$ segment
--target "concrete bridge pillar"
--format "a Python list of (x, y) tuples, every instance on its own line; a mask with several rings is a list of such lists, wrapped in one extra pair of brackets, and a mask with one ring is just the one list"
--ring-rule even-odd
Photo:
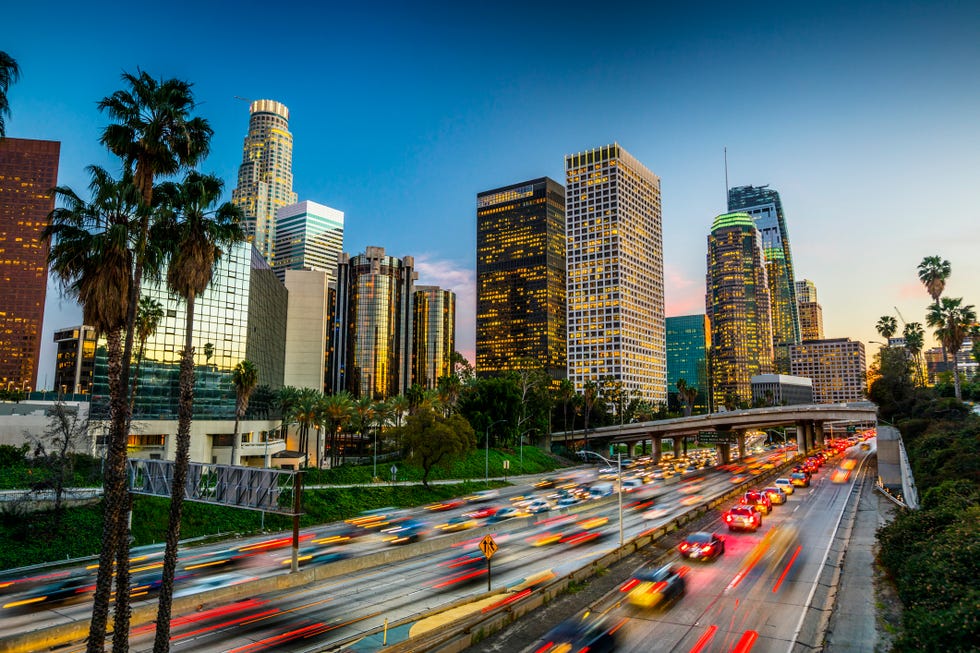
[(806, 422), (797, 422), (796, 428), (797, 446), (798, 452), (805, 454), (807, 447), (806, 442), (807, 432), (807, 427)]
[(720, 443), (715, 445), (716, 446), (719, 460), (719, 464), (725, 465), (731, 462), (730, 448), (730, 444), (724, 444)]
[(654, 464), (659, 465), (661, 460), (662, 448), (662, 440), (655, 436), (652, 440), (652, 455)]
[(679, 458), (682, 454), (682, 442), (683, 438), (675, 436), (673, 439), (673, 449), (674, 459)]
[(813, 426), (814, 430), (814, 443), (816, 447), (821, 448), (825, 447), (825, 436), (823, 424), (822, 422), (815, 422)]
[(742, 430), (735, 431), (738, 450), (739, 459), (745, 459), (746, 455), (746, 432)]

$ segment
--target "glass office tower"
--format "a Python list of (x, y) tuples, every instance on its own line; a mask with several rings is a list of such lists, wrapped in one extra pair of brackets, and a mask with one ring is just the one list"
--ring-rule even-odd
[(37, 386), (39, 357), (48, 277), (48, 241), (40, 238), (48, 222), (48, 216), (55, 206), (54, 197), (49, 191), (57, 185), (60, 143), (52, 141), (7, 138), (0, 140), (0, 388), (32, 392)]
[(242, 162), (239, 168), (237, 185), (232, 194), (232, 202), (243, 211), (248, 237), (271, 266), (275, 259), (276, 233), (276, 215), (279, 208), (297, 203), (297, 195), (292, 190), (292, 156), (293, 138), (288, 129), (289, 112), (286, 106), (273, 100), (258, 100), (250, 103), (250, 116), (248, 132), (244, 141)]
[(660, 179), (616, 143), (566, 157), (566, 235), (568, 339), (568, 376), (580, 394), (586, 382), (612, 377), (630, 394), (637, 393), (650, 404), (666, 403), (666, 367), (664, 317), (663, 254), (660, 191)]
[(544, 177), (483, 192), (477, 195), (477, 276), (476, 373), (484, 377), (510, 370), (544, 368), (553, 379), (564, 379), (566, 374), (565, 255), (565, 192), (561, 184)]
[(314, 270), (326, 272), (329, 284), (336, 281), (338, 255), (343, 251), (344, 213), (309, 200), (279, 208), (276, 218), (276, 241), (273, 268), (281, 282), (285, 282), (285, 270)]
[(773, 354), (771, 311), (768, 280), (760, 233), (750, 215), (743, 211), (716, 216), (708, 240), (706, 295), (706, 312), (711, 325), (711, 343), (710, 363), (714, 406), (751, 404), (751, 376), (772, 372)]
[(802, 341), (815, 340), (824, 340), (824, 335), (822, 315), (822, 308), (818, 301), (815, 285), (812, 281), (805, 279), (796, 282), (796, 291), (800, 321)]
[(338, 265), (334, 334), (329, 355), (332, 367), (329, 388), (332, 392), (346, 390), (356, 397), (370, 397), (375, 400), (382, 400), (405, 393), (412, 383), (412, 364), (414, 283), (417, 275), (414, 269), (414, 258), (409, 255), (400, 259), (386, 255), (383, 247), (367, 247), (364, 254), (352, 257), (342, 252)]
[(707, 368), (707, 355), (710, 348), (711, 330), (706, 314), (669, 317), (665, 318), (668, 392), (677, 393), (676, 383), (683, 378), (687, 385), (697, 387), (699, 394), (692, 409), (697, 413), (706, 412), (708, 405), (709, 390)]
[(436, 388), (439, 378), (452, 375), (452, 355), (455, 349), (455, 327), (456, 297), (454, 292), (433, 286), (416, 286), (414, 300), (413, 382), (426, 389)]
[(761, 236), (766, 263), (772, 309), (773, 340), (776, 372), (789, 374), (789, 346), (801, 342), (801, 330), (796, 295), (794, 271), (789, 239), (784, 212), (778, 192), (765, 186), (743, 186), (731, 188), (728, 192), (728, 212), (746, 212), (752, 217)]
[(54, 341), (57, 345), (56, 364), (53, 389), (60, 394), (88, 394), (91, 390), (94, 368), (97, 336), (93, 327), (83, 325), (54, 332)]

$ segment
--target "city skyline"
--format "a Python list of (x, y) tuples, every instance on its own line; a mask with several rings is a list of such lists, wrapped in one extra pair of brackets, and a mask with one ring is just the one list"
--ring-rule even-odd
[[(4, 17), (13, 28), (3, 46), (21, 65), (23, 77), (11, 87), (7, 136), (62, 141), (59, 183), (83, 190), (86, 164), (117, 165), (97, 142), (105, 120), (94, 103), (120, 87), (119, 73), (140, 67), (155, 76), (191, 80), (203, 114), (216, 129), (210, 158), (201, 166), (234, 186), (248, 122), (248, 103), (234, 97), (277, 100), (289, 107), (294, 146), (294, 191), (345, 212), (345, 251), (384, 246), (395, 256), (414, 255), (421, 282), (457, 292), (460, 351), (473, 361), (475, 299), (475, 224), (471, 197), (485, 189), (546, 175), (561, 180), (563, 156), (615, 140), (662, 178), (666, 315), (691, 314), (704, 302), (704, 236), (714, 216), (726, 210), (722, 148), (728, 146), (729, 186), (769, 184), (780, 191), (792, 232), (795, 277), (813, 279), (821, 291), (826, 336), (878, 340), (873, 323), (898, 307), (907, 321), (920, 321), (929, 300), (914, 271), (922, 257), (937, 254), (953, 263), (947, 293), (977, 305), (978, 237), (969, 212), (980, 198), (973, 181), (980, 164), (974, 120), (980, 100), (971, 65), (980, 55), (973, 33), (980, 20), (980, 7), (866, 3), (800, 9), (765, 5), (697, 11), (683, 7), (629, 6), (630, 21), (570, 5), (557, 15), (546, 6), (521, 9), (519, 22), (506, 5), (493, 11), (426, 5), (411, 10), (383, 3), (343, 9), (328, 21), (321, 9), (295, 9), (293, 21), (330, 24), (329, 35), (315, 44), (298, 43), (275, 59), (239, 61), (228, 56), (251, 14), (195, 5), (196, 20), (172, 40), (139, 42), (118, 37), (146, 21), (141, 8), (92, 12), (66, 3), (59, 15), (83, 35), (89, 56), (79, 57), (71, 39), (38, 39), (26, 26), (43, 22), (40, 8), (15, 6)], [(53, 379), (53, 331), (80, 323), (80, 313), (50, 291), (38, 380)], [(615, 29), (620, 53), (588, 35)]]

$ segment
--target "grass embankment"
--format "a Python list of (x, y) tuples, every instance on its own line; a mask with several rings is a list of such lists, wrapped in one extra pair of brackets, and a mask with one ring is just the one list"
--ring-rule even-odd
[[(0, 514), (0, 569), (4, 569), (97, 554), (101, 546), (102, 528), (102, 503), (95, 505), (66, 509), (58, 520), (53, 512), (22, 514), (11, 512)], [(482, 479), (485, 465), (484, 452), (475, 452), (448, 470), (435, 470), (429, 479), (442, 478), (471, 478), (480, 480), (456, 484), (413, 486), (381, 484), (369, 487), (315, 489), (304, 492), (301, 526), (306, 527), (350, 518), (364, 511), (388, 506), (411, 507), (471, 493), (487, 487)], [(263, 516), (259, 512), (198, 503), (186, 502), (184, 506), (181, 539), (224, 534), (247, 535), (261, 532)], [(135, 546), (164, 542), (167, 525), (169, 500), (155, 497), (135, 496), (134, 501), (132, 527)], [(371, 483), (372, 465), (308, 472), (304, 485), (323, 484)], [(536, 449), (525, 446), (524, 460), (526, 473), (540, 473), (558, 468), (562, 462)], [(519, 467), (518, 456), (491, 450), (491, 475), (503, 475), (502, 460), (510, 458), (512, 472)], [(291, 528), (292, 518), (268, 513), (264, 516), (265, 531), (282, 531)], [(421, 480), (421, 470), (397, 460), (399, 480)], [(492, 487), (506, 485), (502, 482), (491, 482)], [(500, 472), (493, 472), (495, 460)]]

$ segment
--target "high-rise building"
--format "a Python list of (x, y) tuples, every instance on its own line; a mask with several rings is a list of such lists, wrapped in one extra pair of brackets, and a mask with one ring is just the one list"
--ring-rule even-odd
[(751, 376), (772, 373), (773, 351), (769, 287), (760, 233), (750, 215), (743, 211), (716, 216), (708, 239), (706, 311), (711, 325), (711, 350), (710, 363), (715, 406), (751, 402)]
[(57, 185), (60, 142), (7, 138), (0, 140), (0, 388), (27, 391), (36, 389), (48, 272), (47, 260), (49, 244), (40, 237), (48, 222), (48, 216), (54, 208), (54, 196), (48, 192)]
[(325, 271), (282, 269), (285, 277), (284, 283), (288, 294), (288, 306), (286, 322), (284, 385), (299, 388), (305, 388), (323, 392), (325, 388), (326, 372), (326, 358), (329, 346), (328, 339), (330, 334), (331, 296), (328, 275)]
[(544, 177), (483, 192), (477, 195), (477, 277), (476, 372), (483, 377), (509, 370), (544, 368), (553, 379), (564, 379), (566, 374), (565, 253), (565, 190), (560, 184), (549, 178)]
[(386, 255), (383, 247), (367, 247), (364, 254), (353, 257), (344, 252), (339, 256), (337, 288), (334, 313), (336, 322), (332, 347), (329, 387), (334, 391), (346, 390), (354, 396), (382, 400), (405, 393), (411, 384), (412, 365), (414, 284), (417, 274), (414, 270), (414, 258), (409, 255), (400, 259)]
[(747, 212), (753, 219), (761, 235), (763, 249), (765, 256), (772, 309), (772, 333), (774, 349), (774, 363), (776, 371), (784, 374), (789, 372), (788, 346), (801, 342), (801, 332), (796, 295), (794, 271), (789, 238), (784, 212), (778, 192), (766, 186), (742, 186), (728, 189), (728, 212)]
[(668, 392), (677, 393), (677, 381), (683, 378), (687, 386), (698, 388), (698, 396), (692, 408), (696, 412), (705, 412), (708, 407), (709, 390), (707, 368), (707, 354), (710, 348), (711, 336), (710, 324), (705, 314), (665, 317)]
[(57, 345), (56, 364), (53, 389), (62, 394), (88, 394), (91, 390), (93, 378), (97, 337), (93, 327), (84, 325), (74, 327), (54, 332), (54, 341)]
[(802, 341), (815, 340), (823, 340), (824, 336), (821, 305), (818, 303), (816, 289), (812, 281), (804, 279), (796, 282), (796, 289)]
[(860, 401), (865, 399), (867, 386), (865, 349), (863, 343), (845, 338), (804, 342), (790, 347), (792, 376), (809, 377), (813, 383), (814, 403), (824, 404)]
[(271, 266), (275, 260), (276, 232), (276, 215), (279, 208), (297, 203), (297, 196), (292, 189), (292, 158), (293, 138), (288, 129), (289, 112), (286, 106), (274, 100), (256, 100), (250, 104), (250, 118), (248, 132), (244, 140), (242, 163), (239, 168), (237, 185), (232, 194), (232, 203), (244, 212), (247, 234), (258, 250)]
[(452, 355), (455, 349), (455, 327), (456, 297), (454, 292), (433, 286), (415, 286), (414, 302), (413, 383), (427, 389), (436, 388), (439, 378), (452, 375)]
[(327, 272), (329, 282), (336, 282), (337, 258), (343, 250), (344, 213), (311, 201), (305, 201), (279, 208), (276, 215), (274, 270), (281, 281), (285, 282), (285, 270), (315, 270)]
[(664, 315), (663, 253), (660, 179), (616, 143), (565, 157), (566, 177), (566, 241), (568, 340), (568, 377), (580, 393), (587, 382), (609, 377), (621, 383), (624, 390), (651, 403), (666, 403), (667, 392)]

